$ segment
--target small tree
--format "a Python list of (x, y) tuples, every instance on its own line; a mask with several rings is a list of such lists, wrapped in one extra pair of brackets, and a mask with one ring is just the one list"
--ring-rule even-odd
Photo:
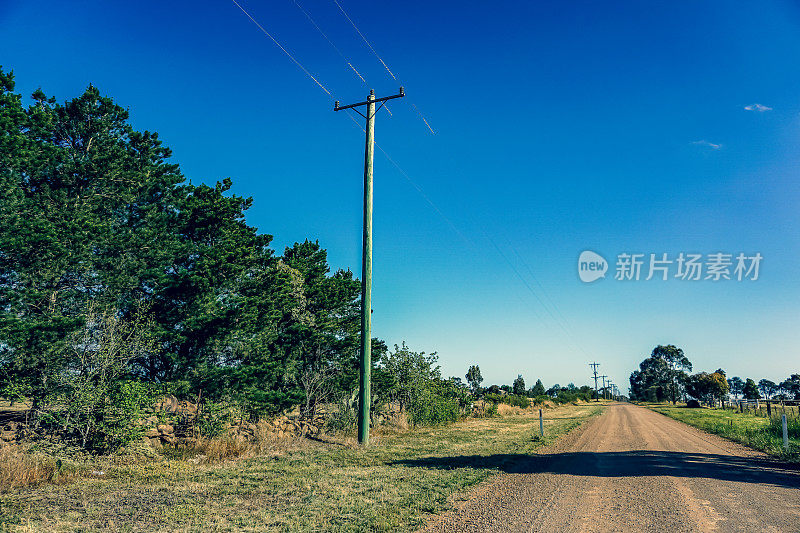
[(436, 363), (438, 358), (435, 353), (428, 355), (424, 352), (412, 352), (403, 341), (401, 346), (395, 345), (395, 350), (386, 354), (382, 361), (383, 370), (394, 379), (395, 386), (392, 399), (398, 402), (401, 411), (405, 411), (412, 403), (418, 403), (423, 396), (424, 391), (430, 381), (441, 377), (439, 367)]
[(524, 378), (520, 373), (517, 377), (513, 382), (512, 390), (513, 394), (518, 395), (525, 395), (526, 390)]
[(128, 371), (128, 364), (134, 358), (154, 349), (153, 339), (150, 335), (151, 324), (145, 320), (142, 314), (137, 314), (127, 321), (120, 318), (117, 313), (103, 309), (99, 310), (92, 304), (89, 309), (83, 330), (73, 335), (70, 342), (71, 352), (64, 370), (58, 374), (54, 391), (40, 415), (45, 422), (59, 427), (68, 438), (76, 438), (82, 448), (94, 447), (100, 449), (124, 445), (137, 436), (137, 429), (134, 425), (134, 419), (154, 398), (150, 387), (140, 383), (123, 379)]
[(465, 377), (471, 388), (473, 394), (478, 394), (480, 391), (480, 385), (483, 380), (480, 369), (478, 365), (471, 365)]
[(743, 388), (743, 395), (745, 399), (759, 399), (760, 397), (759, 391), (757, 386), (754, 380), (748, 377)]
[(738, 377), (735, 376), (727, 380), (728, 382), (731, 394), (738, 398), (742, 395), (745, 381)]
[(800, 399), (800, 374), (792, 374), (789, 378), (781, 382), (779, 386), (781, 390), (787, 397), (796, 399)]
[(536, 384), (532, 387), (531, 392), (531, 396), (536, 397), (541, 396), (546, 394), (546, 391), (541, 379), (537, 379)]

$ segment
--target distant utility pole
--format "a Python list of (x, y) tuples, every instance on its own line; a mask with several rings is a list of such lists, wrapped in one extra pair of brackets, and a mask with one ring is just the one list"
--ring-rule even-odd
[(603, 378), (602, 379), (603, 387), (603, 395), (604, 399), (606, 399), (607, 393), (606, 378), (609, 376), (603, 375), (599, 377)]
[[(351, 108), (366, 119), (366, 135), (364, 177), (363, 227), (361, 317), (361, 351), (358, 426), (358, 443), (367, 444), (369, 440), (369, 431), (371, 392), (371, 310), (372, 260), (372, 233), (373, 187), (374, 133), (374, 116), (384, 105), (385, 101), (406, 96), (401, 86), (398, 94), (376, 99), (372, 89), (366, 101), (344, 106), (339, 106), (339, 101), (335, 102), (334, 112)], [(366, 114), (362, 113), (357, 108), (366, 105)], [(377, 110), (374, 104), (381, 102)]]
[(597, 368), (599, 364), (595, 362), (589, 364), (593, 369), (593, 374), (595, 385), (595, 400), (599, 402), (598, 381), (598, 377)]

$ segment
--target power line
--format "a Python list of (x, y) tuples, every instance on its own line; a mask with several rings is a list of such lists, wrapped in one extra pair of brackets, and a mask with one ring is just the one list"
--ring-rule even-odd
[[(457, 227), (410, 176), (381, 146), (375, 144), (388, 160), (452, 229), (457, 234), (467, 243), (478, 249), (480, 248), (465, 235)], [(499, 254), (525, 286), (535, 297), (550, 316), (559, 326), (580, 351), (587, 355), (574, 337), (562, 323), (558, 321), (547, 306), (497, 244), (486, 232), (482, 232), (495, 248)], [(311, 79), (329, 96), (334, 95), (283, 46), (242, 6), (235, 0), (231, 1), (277, 46)], [(333, 0), (342, 13), (384, 66), (394, 80), (398, 80), (342, 7), (337, 0)], [(364, 81), (364, 79), (327, 36), (319, 27), (313, 19), (296, 0), (292, 0), (309, 20), (359, 76)], [(412, 106), (434, 135), (433, 129), (413, 102)], [(533, 274), (530, 268), (514, 249), (514, 251), (526, 265), (533, 278), (546, 296), (546, 292)], [(348, 109), (348, 115), (359, 128), (364, 130)], [(542, 318), (534, 307), (533, 309), (538, 318)], [(560, 314), (558, 308), (551, 302), (554, 309)]]
[[(395, 75), (375, 49), (369, 40), (365, 36), (342, 6), (338, 0), (332, 0), (344, 16), (374, 55), (383, 66), (392, 79), (402, 85), (402, 83), (399, 78)], [(435, 131), (428, 121), (416, 105), (413, 103), (409, 103), (433, 135), (437, 135)]]
[[(297, 0), (292, 0), (295, 5), (305, 16), (314, 27), (331, 46), (361, 81), (364, 86), (368, 86), (368, 83), (364, 76), (359, 72), (353, 64), (320, 27), (307, 11), (301, 6)], [(384, 107), (390, 116), (394, 116), (388, 106), (384, 105)]]
[(531, 277), (538, 286), (545, 297), (563, 322), (556, 318), (545, 303), (535, 294), (540, 304), (544, 307), (548, 314), (553, 320), (564, 332), (581, 352), (588, 357), (591, 357), (582, 347), (578, 342), (571, 330), (569, 323), (560, 311), (557, 306), (549, 297), (543, 285), (539, 282), (532, 269), (527, 262), (516, 249), (510, 241), (507, 241), (509, 246), (528, 271)]
[(333, 96), (329, 90), (313, 75), (285, 48), (246, 10), (235, 0), (231, 1), (269, 38), (310, 78), (326, 93), (330, 96)]
[(338, 1), (339, 0), (332, 0), (362, 39), (381, 63), (394, 80), (398, 82), (400, 81), (389, 68), (388, 66), (380, 56), (370, 42), (366, 38)]

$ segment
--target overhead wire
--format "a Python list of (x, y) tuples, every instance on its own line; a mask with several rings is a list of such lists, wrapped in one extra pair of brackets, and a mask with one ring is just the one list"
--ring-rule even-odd
[(310, 78), (326, 93), (330, 96), (333, 97), (332, 93), (309, 71), (282, 45), (246, 10), (235, 0), (231, 1), (277, 46)]
[[(368, 83), (366, 79), (333, 41), (321, 28), (307, 10), (296, 0), (292, 0), (296, 7), (304, 14), (307, 19), (320, 34), (331, 46), (352, 71), (361, 81), (364, 86), (368, 88)], [(388, 106), (384, 104), (384, 107), (390, 116), (394, 116)]]
[[(392, 71), (370, 42), (342, 6), (338, 0), (333, 0), (333, 1), (344, 16), (374, 55), (383, 66), (392, 79), (398, 83), (403, 84), (400, 80)], [(436, 132), (429, 122), (415, 104), (412, 101), (410, 104), (415, 111), (433, 135), (436, 135)]]
[(366, 84), (366, 80), (362, 75), (340, 50), (320, 27), (307, 11), (303, 8), (297, 0), (292, 0), (293, 2), (309, 21), (325, 39), (352, 70), (361, 81)]
[(398, 78), (397, 78), (377, 52), (348, 14), (341, 5), (338, 0), (333, 0), (333, 1), (342, 13), (372, 52), (381, 63), (389, 74), (395, 81), (399, 82)]
[[(425, 192), (422, 188), (377, 142), (376, 147), (382, 152), (384, 156), (413, 187), (429, 205), (447, 224), (460, 238), (477, 249), (481, 248), (465, 235)], [(537, 293), (515, 266), (503, 252), (495, 240), (483, 230), (483, 234), (514, 273), (550, 316), (582, 352), (588, 356), (574, 337), (568, 330), (553, 314)], [(288, 57), (318, 86), (328, 95), (333, 97), (332, 93), (279, 42), (236, 0), (231, 1)], [(328, 41), (359, 77), (362, 81), (367, 82), (340, 51), (296, 0), (292, 0), (315, 27)], [(393, 79), (398, 80), (342, 7), (337, 0), (333, 0), (354, 28), (384, 66)], [(513, 251), (526, 267), (531, 276), (555, 310), (566, 324), (566, 320), (549, 297), (529, 266), (511, 244)], [(366, 131), (348, 109), (347, 115), (361, 131)], [(433, 129), (415, 105), (411, 104), (430, 130), (434, 133)], [(532, 307), (538, 318), (542, 318), (537, 309)]]

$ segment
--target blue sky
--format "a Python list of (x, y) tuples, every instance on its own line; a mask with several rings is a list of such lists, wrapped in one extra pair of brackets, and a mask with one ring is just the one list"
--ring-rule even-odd
[[(415, 349), (438, 352), (444, 373), (463, 376), (470, 364), (479, 363), (487, 382), (510, 383), (519, 372), (529, 381), (588, 383), (592, 358), (620, 385), (657, 343), (673, 343), (684, 348), (697, 370), (726, 369), (730, 375), (778, 380), (800, 370), (798, 202), (800, 198), (800, 8), (792, 2), (433, 2), (375, 3), (339, 0), (409, 94), (376, 119), (376, 141), (404, 171), (406, 176), (377, 151), (375, 173), (374, 332), (392, 344), (405, 340)], [(248, 222), (275, 236), (276, 250), (304, 238), (320, 239), (334, 266), (360, 270), (363, 132), (342, 113), (333, 113), (333, 101), (230, 1), (106, 3), (7, 0), (0, 5), (0, 64), (15, 71), (19, 91), (28, 94), (39, 86), (60, 100), (76, 96), (91, 82), (129, 109), (136, 128), (159, 131), (189, 180), (205, 183), (231, 176), (236, 193), (255, 198)], [(371, 86), (380, 95), (395, 93), (398, 86), (331, 0), (297, 0), (368, 82), (365, 86), (292, 0), (242, 0), (241, 4), (343, 104), (363, 100)], [(764, 256), (758, 281), (614, 281), (612, 264), (619, 253), (760, 253)], [(577, 257), (589, 248), (612, 262), (607, 278), (586, 285), (577, 278)], [(437, 132), (433, 136), (410, 104), (415, 104)]]

